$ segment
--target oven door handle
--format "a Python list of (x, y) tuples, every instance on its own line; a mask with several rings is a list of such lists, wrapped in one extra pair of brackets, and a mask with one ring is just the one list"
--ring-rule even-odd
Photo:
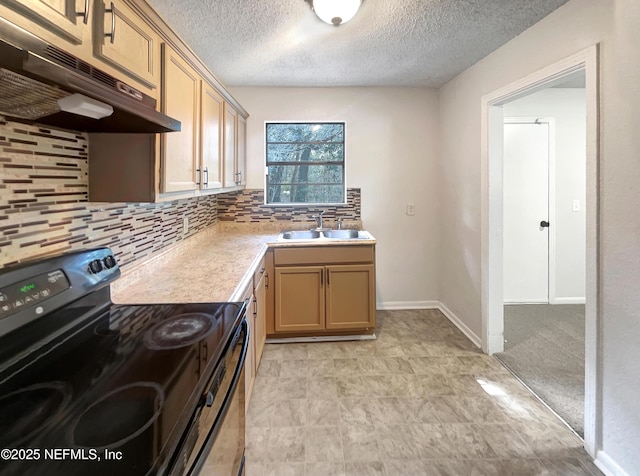
[[(224, 401), (219, 413), (216, 417), (213, 425), (209, 431), (203, 445), (198, 451), (195, 462), (189, 470), (188, 475), (197, 475), (201, 469), (203, 465), (207, 455), (211, 449), (220, 427), (228, 411), (232, 401), (234, 392), (235, 392), (241, 379), (248, 348), (250, 331), (248, 323), (244, 315), (240, 324), (241, 328), (234, 337), (232, 342), (236, 344), (243, 329), (244, 335), (241, 352), (233, 377), (232, 381), (225, 396)], [(232, 351), (234, 345), (232, 345), (229, 350)]]

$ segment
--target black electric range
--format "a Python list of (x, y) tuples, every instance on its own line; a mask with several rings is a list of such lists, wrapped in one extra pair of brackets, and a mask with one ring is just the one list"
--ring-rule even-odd
[(194, 436), (189, 434), (202, 409), (214, 400), (212, 376), (224, 374), (224, 354), (237, 344), (240, 326), (244, 321), (245, 304), (237, 303), (116, 305), (111, 302), (109, 284), (120, 275), (119, 266), (108, 247), (68, 254), (0, 271), (0, 475), (116, 475), (179, 474), (190, 472), (185, 466), (188, 452), (194, 453)]

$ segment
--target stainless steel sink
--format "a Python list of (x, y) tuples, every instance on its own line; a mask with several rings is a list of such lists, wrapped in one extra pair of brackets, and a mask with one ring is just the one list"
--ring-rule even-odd
[(309, 231), (288, 231), (282, 233), (282, 239), (313, 239), (320, 238), (320, 231), (311, 230)]
[(327, 238), (338, 239), (350, 239), (359, 238), (359, 231), (350, 229), (342, 229), (338, 230), (334, 230), (322, 231), (323, 235)]

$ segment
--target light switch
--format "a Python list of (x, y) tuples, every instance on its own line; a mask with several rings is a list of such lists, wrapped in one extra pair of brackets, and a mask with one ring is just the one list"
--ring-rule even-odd
[(183, 234), (188, 234), (189, 224), (188, 216), (184, 215), (183, 218)]
[(415, 205), (412, 203), (408, 203), (406, 207), (406, 215), (410, 216), (414, 216), (415, 214)]
[(572, 205), (572, 211), (575, 212), (579, 212), (580, 210), (580, 200), (573, 200)]

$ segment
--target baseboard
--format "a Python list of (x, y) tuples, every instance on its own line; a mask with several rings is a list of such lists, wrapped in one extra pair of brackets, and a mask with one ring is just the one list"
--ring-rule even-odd
[(584, 304), (587, 302), (586, 301), (585, 297), (557, 297), (550, 300), (550, 304)]
[(504, 303), (506, 305), (510, 305), (531, 304), (549, 304), (548, 300), (533, 300), (535, 299), (529, 300), (524, 299), (520, 300), (506, 300), (505, 298)]
[(482, 348), (482, 340), (465, 325), (447, 306), (442, 303), (439, 303), (438, 308), (465, 336), (471, 340), (471, 342), (479, 348)]
[(381, 302), (377, 303), (377, 310), (404, 310), (427, 309), (435, 309), (439, 308), (439, 301), (406, 301), (408, 302), (399, 301), (397, 302)]
[(594, 462), (599, 469), (607, 476), (631, 476), (627, 472), (622, 469), (616, 462), (603, 451), (598, 451), (597, 456)]
[(354, 335), (332, 336), (321, 336), (299, 337), (277, 338), (267, 338), (265, 343), (269, 344), (292, 343), (330, 342), (376, 340), (377, 338), (375, 332), (374, 334)]

